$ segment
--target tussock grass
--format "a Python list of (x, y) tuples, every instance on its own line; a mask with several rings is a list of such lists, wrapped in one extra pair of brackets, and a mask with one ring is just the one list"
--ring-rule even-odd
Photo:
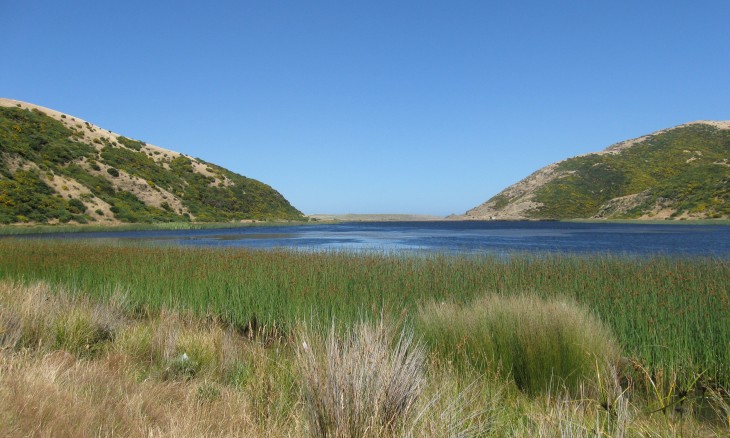
[(592, 380), (583, 381), (578, 389), (577, 394), (570, 394), (564, 391), (548, 391), (540, 400), (542, 407), (533, 418), (535, 422), (535, 435), (542, 437), (564, 436), (577, 437), (623, 437), (643, 434), (640, 429), (643, 425), (634, 423), (634, 419), (638, 416), (637, 408), (630, 403), (627, 391), (621, 385), (617, 364), (608, 363)]
[(509, 422), (508, 391), (504, 381), (481, 375), (457, 373), (454, 368), (437, 361), (431, 361), (426, 373), (426, 383), (417, 408), (417, 414), (402, 435), (409, 437), (415, 436), (434, 437), (468, 437), (505, 436), (506, 426)]
[(305, 397), (311, 432), (317, 437), (376, 437), (397, 435), (413, 416), (417, 400), (423, 388), (425, 355), (423, 348), (414, 344), (412, 333), (402, 332), (396, 336), (393, 329), (382, 320), (374, 327), (366, 323), (359, 323), (346, 335), (338, 336), (333, 325), (326, 337), (317, 336), (312, 330), (303, 329), (299, 337), (301, 344), (297, 351), (297, 358), (304, 377)]
[(50, 286), (45, 283), (39, 283), (29, 286), (25, 286), (18, 283), (4, 283), (4, 287), (0, 288), (0, 298), (4, 304), (0, 309), (0, 344), (3, 348), (32, 347), (47, 349), (61, 349), (77, 354), (92, 355), (98, 352), (112, 337), (121, 317), (121, 310), (112, 303), (102, 306), (91, 301), (88, 296), (72, 296), (67, 294), (59, 295), (52, 292)]
[(459, 367), (472, 367), (483, 372), (504, 372), (510, 375), (520, 389), (533, 394), (549, 390), (551, 385), (576, 389), (583, 381), (594, 379), (597, 369), (596, 364), (617, 363), (620, 356), (618, 344), (609, 329), (585, 309), (566, 299), (544, 299), (526, 295), (508, 296), (490, 295), (474, 302), (463, 305), (451, 303), (433, 303), (424, 307), (419, 313), (416, 326), (428, 344), (445, 359), (453, 362)]

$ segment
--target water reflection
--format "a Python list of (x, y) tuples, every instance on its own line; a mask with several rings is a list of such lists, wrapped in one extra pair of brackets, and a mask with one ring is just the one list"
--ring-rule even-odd
[(539, 252), (686, 255), (730, 257), (730, 226), (639, 224), (535, 222), (471, 222), (444, 221), (440, 222), (374, 222), (287, 226), (255, 227), (203, 230), (137, 231), (46, 235), (42, 238), (59, 238), (112, 239), (187, 246), (270, 248), (288, 248), (306, 251), (332, 250), (339, 251), (434, 252), (468, 254), (479, 253)]

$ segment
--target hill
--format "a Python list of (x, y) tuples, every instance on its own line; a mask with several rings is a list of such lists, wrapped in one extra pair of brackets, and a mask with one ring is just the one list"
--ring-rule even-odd
[(730, 122), (699, 121), (656, 132), (649, 135), (615, 144), (602, 151), (567, 159), (541, 169), (499, 193), (481, 205), (466, 212), (463, 219), (503, 219), (507, 220), (536, 219), (540, 220), (600, 218), (611, 219), (698, 219), (730, 217)]
[(303, 215), (279, 193), (264, 183), (245, 177), (203, 160), (161, 148), (108, 131), (76, 117), (35, 105), (8, 99), (0, 99), (0, 223), (30, 222), (41, 223), (70, 222), (88, 223), (196, 221), (213, 222), (255, 219), (303, 219)]

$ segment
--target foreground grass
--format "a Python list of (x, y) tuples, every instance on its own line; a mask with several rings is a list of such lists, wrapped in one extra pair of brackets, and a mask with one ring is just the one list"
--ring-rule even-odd
[(700, 404), (687, 399), (679, 409), (653, 410), (652, 400), (633, 387), (623, 388), (615, 368), (607, 367), (608, 373), (585, 378), (577, 392), (565, 391), (558, 383), (545, 393), (531, 395), (519, 390), (506, 375), (458, 370), (418, 340), (409, 329), (387, 319), (357, 323), (343, 331), (298, 322), (289, 336), (265, 340), (246, 336), (213, 315), (202, 318), (181, 310), (165, 309), (141, 315), (128, 306), (126, 293), (118, 289), (104, 302), (41, 283), (26, 284), (0, 280), (0, 433), (4, 436), (174, 436), (339, 436), (343, 437), (410, 436), (716, 436), (729, 433), (727, 393), (708, 391)]
[(429, 305), (420, 310), (416, 325), (418, 331), (435, 353), (454, 364), (458, 369), (473, 368), (484, 372), (499, 367), (512, 377), (517, 387), (524, 392), (532, 394), (543, 393), (558, 381), (562, 387), (577, 393), (584, 381), (595, 376), (597, 369), (601, 375), (609, 372), (605, 365), (614, 366), (620, 363), (620, 350), (610, 330), (583, 308), (564, 299), (543, 300), (534, 296), (522, 295), (508, 297), (491, 295), (464, 306), (442, 303)]
[(698, 259), (544, 256), (516, 255), (508, 258), (435, 256), (401, 257), (380, 254), (310, 253), (156, 247), (60, 241), (0, 239), (0, 278), (49, 281), (106, 301), (117, 289), (125, 291), (129, 307), (142, 314), (164, 308), (181, 309), (199, 315), (211, 314), (245, 332), (266, 330), (272, 337), (288, 333), (296, 321), (309, 320), (327, 325), (333, 319), (344, 327), (362, 319), (377, 319), (382, 313), (411, 325), (421, 307), (440, 302), (455, 306), (470, 305), (488, 295), (505, 296), (528, 294), (543, 299), (565, 299), (584, 307), (615, 334), (623, 355), (644, 367), (651, 374), (677, 372), (689, 385), (698, 373), (709, 384), (730, 387), (730, 261), (703, 257)]

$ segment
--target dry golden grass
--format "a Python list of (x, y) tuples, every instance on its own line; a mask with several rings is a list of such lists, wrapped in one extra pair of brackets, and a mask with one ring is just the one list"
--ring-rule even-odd
[(123, 358), (112, 356), (96, 361), (76, 360), (62, 351), (40, 357), (31, 355), (10, 358), (4, 353), (0, 381), (0, 405), (2, 409), (2, 433), (7, 436), (120, 436), (177, 436), (181, 437), (202, 436), (256, 436), (298, 434), (304, 432), (294, 424), (261, 422), (245, 392), (235, 390), (213, 382), (160, 381), (155, 379), (137, 380), (128, 373)]
[(397, 436), (413, 417), (416, 409), (416, 403), (424, 384), (425, 351), (422, 347), (414, 344), (412, 334), (403, 332), (399, 335), (381, 319), (375, 326), (365, 323), (358, 323), (349, 334), (338, 335), (333, 325), (327, 337), (318, 336), (310, 330), (303, 330), (299, 337), (297, 360), (302, 371), (307, 411), (311, 430), (315, 436), (324, 437), (334, 436), (343, 438)]
[[(287, 415), (297, 409), (298, 392), (294, 383), (288, 387), (282, 383), (295, 380), (288, 368), (272, 364), (276, 356), (259, 344), (247, 341), (219, 324), (168, 311), (143, 319), (130, 318), (115, 306), (94, 304), (85, 299), (54, 291), (46, 284), (22, 285), (15, 283), (0, 283), (0, 341), (0, 436), (145, 436), (231, 436), (302, 435), (304, 431), (296, 415)], [(106, 336), (94, 336), (103, 331)]]
[(547, 436), (722, 436), (730, 431), (728, 394), (721, 389), (707, 394), (711, 418), (700, 421), (693, 411), (649, 412), (652, 403), (622, 388), (618, 373), (610, 365), (594, 379), (584, 380), (577, 394), (564, 387), (539, 395), (528, 395), (499, 373), (483, 373), (458, 367), (427, 351), (405, 331), (394, 330), (385, 319), (376, 325), (364, 323), (338, 331), (305, 331), (268, 342), (253, 339), (218, 321), (214, 314), (204, 319), (172, 308), (141, 314), (126, 306), (123, 294), (104, 304), (42, 283), (27, 284), (0, 281), (0, 437), (85, 437), (89, 436), (170, 437), (402, 436), (406, 437)]

